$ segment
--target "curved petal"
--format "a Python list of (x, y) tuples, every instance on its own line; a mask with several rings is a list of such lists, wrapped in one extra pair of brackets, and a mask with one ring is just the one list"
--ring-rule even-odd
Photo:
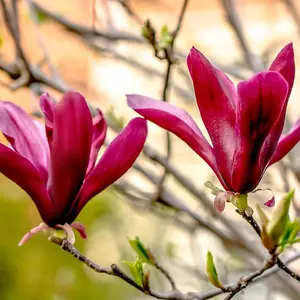
[(76, 229), (82, 238), (85, 239), (87, 238), (87, 235), (85, 226), (81, 223), (77, 222), (72, 222), (74, 223), (70, 224), (72, 228)]
[(35, 235), (44, 230), (49, 229), (50, 229), (49, 226), (44, 223), (40, 223), (39, 225), (33, 228), (24, 235), (20, 241), (18, 245), (18, 246), (22, 246), (23, 245), (30, 239)]
[(212, 66), (205, 56), (196, 49), (192, 48), (188, 56), (187, 61), (188, 67), (192, 78), (198, 106), (204, 123), (210, 136), (213, 146), (214, 152), (219, 170), (223, 177), (228, 178), (231, 167), (234, 154), (236, 147), (235, 131), (236, 115), (237, 92), (235, 86), (227, 76), (219, 70)]
[(287, 135), (281, 137), (277, 146), (277, 147), (276, 151), (269, 164), (270, 165), (275, 163), (281, 159), (292, 150), (292, 149), (300, 140), (300, 118), (295, 124), (291, 130)]
[(5, 102), (0, 102), (0, 129), (10, 143), (13, 149), (31, 162), (42, 175), (46, 182), (48, 175), (49, 149), (46, 140), (45, 134), (38, 128), (33, 119), (28, 116), (23, 109), (13, 103)]
[(93, 119), (93, 133), (91, 150), (88, 168), (87, 171), (87, 175), (93, 169), (97, 158), (98, 153), (100, 149), (104, 142), (106, 136), (107, 130), (107, 125), (102, 112), (98, 109), (98, 113)]
[(263, 72), (256, 75), (252, 78), (246, 81), (241, 82), (238, 86), (239, 97), (237, 118), (237, 133), (238, 147), (236, 152), (232, 170), (231, 187), (235, 192), (244, 193), (251, 191), (258, 183), (267, 164), (274, 152), (278, 142), (278, 138), (270, 139), (268, 145), (264, 144), (266, 139), (270, 133), (274, 129), (284, 107), (286, 98), (288, 91), (288, 86), (284, 78), (278, 72)]
[(293, 86), (295, 75), (295, 65), (293, 47), (292, 42), (283, 48), (277, 56), (268, 70), (279, 72), (285, 79), (288, 85), (288, 94), (286, 98), (284, 106), (282, 110), (281, 115), (273, 129), (270, 133), (265, 142), (264, 148), (268, 146), (273, 140), (277, 140), (279, 139), (284, 126), (285, 119), (287, 106), (290, 94)]
[(53, 136), (53, 132), (54, 112), (54, 108), (56, 104), (53, 100), (48, 93), (44, 93), (46, 94), (41, 95), (40, 100), (40, 107), (45, 116), (45, 121), (47, 138), (49, 143), (49, 146), (51, 146), (51, 144)]
[(109, 145), (98, 163), (86, 179), (76, 201), (76, 205), (71, 212), (72, 215), (71, 219), (74, 219), (88, 201), (90, 199), (120, 178), (133, 164), (142, 150), (147, 136), (147, 124), (145, 119), (139, 118), (135, 118), (129, 122), (127, 126), (123, 130)]
[(11, 149), (7, 147), (0, 143), (0, 172), (5, 176), (14, 182), (24, 190), (31, 198), (34, 202), (41, 216), (45, 223), (49, 224), (53, 216), (53, 206), (46, 189), (44, 181), (37, 169), (33, 165), (30, 161), (20, 155)]
[(188, 144), (200, 157), (202, 157), (213, 170), (219, 178), (223, 185), (226, 185), (219, 173), (211, 147), (201, 132), (198, 126), (187, 112), (171, 104), (153, 99), (145, 96), (137, 95), (131, 94), (133, 95), (127, 95), (127, 102), (130, 107), (146, 119), (171, 132)]
[(289, 87), (288, 98), (290, 94), (294, 83), (295, 73), (295, 64), (294, 57), (293, 44), (289, 43), (282, 49), (274, 60), (269, 68), (270, 71), (274, 71), (278, 72), (284, 77), (288, 84)]
[(53, 138), (51, 146), (51, 185), (50, 189), (52, 198), (57, 214), (62, 216), (72, 205), (77, 194), (80, 189), (85, 176), (89, 160), (93, 129), (92, 126), (92, 118), (87, 104), (84, 97), (78, 93), (74, 92), (67, 92), (64, 96), (61, 102), (55, 105), (53, 112), (54, 121), (53, 126)]

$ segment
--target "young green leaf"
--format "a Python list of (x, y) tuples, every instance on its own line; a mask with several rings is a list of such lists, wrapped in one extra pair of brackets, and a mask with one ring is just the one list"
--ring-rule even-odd
[(168, 25), (164, 25), (161, 30), (160, 34), (160, 38), (158, 42), (158, 48), (161, 49), (167, 49), (171, 44), (173, 40), (172, 34), (170, 32), (167, 26)]
[(213, 257), (211, 252), (209, 251), (207, 252), (206, 267), (206, 272), (208, 276), (209, 281), (216, 287), (221, 289), (224, 287), (220, 280), (219, 280), (217, 271), (215, 266)]
[(267, 233), (267, 229), (266, 229), (269, 222), (269, 218), (268, 217), (259, 205), (257, 205), (257, 212), (258, 212), (261, 223), (262, 229), (260, 235), (262, 241), (264, 246), (269, 250), (271, 251), (273, 250), (275, 246), (272, 240), (268, 235)]
[(300, 229), (300, 224), (298, 219), (294, 220), (295, 221), (290, 222), (286, 225), (286, 229), (284, 233), (281, 237), (279, 242), (280, 246), (282, 249), (282, 251), (286, 248), (295, 243), (295, 240)]
[(154, 44), (156, 40), (156, 34), (155, 30), (149, 20), (146, 20), (146, 21), (142, 27), (141, 29), (141, 33), (144, 38), (149, 41), (150, 44)]
[(149, 264), (154, 266), (154, 259), (152, 253), (147, 249), (145, 247), (138, 237), (137, 236), (135, 240), (129, 240), (129, 242), (134, 251), (136, 252), (142, 262)]
[(139, 286), (143, 286), (143, 278), (144, 276), (143, 265), (139, 259), (137, 259), (137, 260), (133, 262), (129, 261), (122, 261), (122, 263), (127, 265), (128, 266), (133, 277), (135, 281)]
[(292, 190), (284, 196), (275, 208), (270, 221), (267, 226), (267, 233), (268, 235), (272, 240), (275, 245), (277, 245), (280, 239), (288, 229), (287, 227), (290, 222), (289, 215), (289, 210), (294, 194), (294, 190)]

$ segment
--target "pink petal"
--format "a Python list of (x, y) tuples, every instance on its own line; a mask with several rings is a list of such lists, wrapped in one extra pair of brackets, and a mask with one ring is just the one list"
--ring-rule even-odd
[(199, 156), (203, 158), (214, 171), (216, 173), (223, 185), (226, 185), (219, 173), (211, 147), (190, 115), (185, 111), (171, 104), (153, 99), (145, 96), (137, 95), (127, 95), (127, 101), (129, 106), (142, 116), (159, 126), (173, 133), (189, 145)]
[(34, 202), (41, 216), (45, 223), (49, 222), (53, 216), (54, 212), (53, 210), (53, 206), (46, 189), (44, 180), (41, 175), (35, 167), (25, 158), (21, 156), (17, 153), (0, 143), (0, 173), (7, 177), (14, 182), (24, 190), (31, 198)]
[(252, 78), (246, 81), (241, 82), (238, 86), (238, 90), (240, 98), (238, 104), (237, 118), (238, 126), (237, 136), (238, 146), (235, 156), (232, 175), (231, 184), (233, 191), (241, 193), (245, 193), (254, 189), (259, 182), (267, 164), (274, 152), (279, 139), (274, 135), (272, 140), (270, 139), (267, 144), (264, 144), (266, 139), (276, 124), (285, 105), (285, 101), (288, 91), (288, 87), (284, 78), (278, 72), (263, 72), (256, 75)]
[(222, 213), (224, 211), (226, 202), (227, 200), (227, 193), (225, 192), (219, 192), (215, 198), (214, 201), (214, 206), (219, 213)]
[(129, 122), (127, 126), (123, 130), (110, 144), (105, 151), (99, 162), (86, 179), (76, 201), (76, 206), (72, 210), (73, 215), (70, 217), (74, 219), (88, 201), (90, 199), (120, 178), (133, 164), (142, 150), (147, 136), (147, 124), (145, 119), (139, 118), (135, 118)]
[(65, 223), (64, 225), (59, 224), (55, 225), (55, 228), (57, 228), (61, 229), (65, 232), (67, 237), (67, 241), (71, 243), (72, 244), (76, 243), (75, 242), (75, 236), (71, 226), (69, 224)]
[(47, 92), (40, 97), (40, 105), (41, 109), (45, 116), (45, 118), (46, 132), (49, 144), (51, 146), (53, 132), (54, 112), (54, 108), (56, 104), (55, 103)]
[(49, 228), (49, 226), (44, 223), (40, 223), (40, 224), (32, 229), (23, 236), (18, 245), (19, 246), (21, 246), (25, 244), (31, 237), (44, 230)]
[(77, 222), (73, 222), (71, 225), (71, 227), (72, 227), (77, 230), (82, 238), (85, 239), (87, 238), (87, 235), (85, 226), (81, 223)]
[(294, 83), (295, 73), (295, 64), (294, 57), (293, 44), (289, 43), (281, 50), (269, 68), (270, 71), (274, 71), (278, 72), (284, 77), (287, 82), (289, 86), (289, 87), (288, 98), (290, 94)]
[(27, 159), (33, 164), (42, 175), (46, 182), (48, 175), (49, 147), (47, 145), (45, 133), (38, 129), (32, 118), (29, 117), (22, 108), (12, 103), (6, 102), (0, 102), (0, 129), (12, 146), (14, 150)]
[(214, 67), (212, 65), (204, 55), (196, 49), (192, 48), (188, 56), (187, 61), (188, 67), (192, 78), (198, 106), (204, 123), (211, 139), (213, 146), (213, 151), (215, 155), (218, 168), (227, 183), (230, 177), (231, 166), (236, 146), (235, 130), (236, 116), (237, 91), (234, 85), (226, 75)]
[(52, 198), (58, 215), (66, 212), (71, 206), (84, 180), (89, 160), (93, 129), (92, 124), (92, 118), (87, 104), (84, 97), (78, 93), (72, 92), (67, 92), (64, 96), (61, 102), (55, 105), (53, 113), (54, 120), (53, 129), (53, 138), (51, 148), (52, 163), (51, 176), (52, 181), (51, 192)]
[(281, 137), (277, 146), (277, 147), (276, 151), (269, 164), (270, 165), (274, 163), (275, 163), (281, 159), (292, 150), (292, 149), (300, 140), (300, 118), (295, 124), (291, 130), (287, 135)]
[(103, 115), (101, 111), (99, 110), (98, 109), (98, 113), (93, 119), (93, 133), (91, 150), (87, 174), (92, 170), (95, 164), (98, 154), (99, 151), (104, 142), (106, 136), (107, 130), (107, 125)]
[(265, 206), (272, 207), (275, 205), (275, 197), (273, 196), (272, 198), (264, 203)]

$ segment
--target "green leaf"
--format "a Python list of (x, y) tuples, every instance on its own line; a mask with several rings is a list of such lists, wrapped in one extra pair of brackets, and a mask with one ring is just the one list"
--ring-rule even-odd
[(217, 271), (215, 266), (213, 257), (211, 252), (209, 251), (207, 252), (206, 267), (206, 272), (208, 276), (209, 281), (216, 287), (221, 289), (224, 287), (220, 280), (219, 279)]
[(155, 43), (156, 38), (156, 34), (155, 30), (149, 20), (146, 20), (146, 21), (142, 27), (141, 30), (141, 35), (152, 44)]
[(149, 249), (146, 249), (145, 247), (138, 237), (137, 236), (135, 240), (129, 240), (129, 242), (134, 251), (136, 252), (142, 262), (146, 263), (153, 266), (155, 265), (154, 259), (152, 254)]
[(297, 219), (292, 222), (289, 222), (286, 227), (286, 229), (284, 233), (281, 237), (279, 243), (282, 249), (283, 250), (291, 245), (295, 243), (295, 240), (300, 229), (300, 224), (298, 219)]
[(161, 49), (167, 49), (171, 44), (173, 40), (172, 34), (170, 32), (167, 26), (168, 25), (164, 25), (161, 30), (160, 34), (160, 38), (158, 42), (158, 48)]
[(269, 218), (268, 217), (259, 205), (257, 205), (257, 211), (259, 215), (259, 217), (263, 227), (267, 225), (269, 221)]
[(133, 277), (135, 281), (139, 286), (143, 286), (143, 278), (144, 276), (143, 265), (139, 259), (137, 259), (137, 260), (133, 262), (131, 261), (122, 261), (122, 263), (127, 265), (128, 266)]
[(278, 242), (288, 229), (287, 226), (288, 226), (290, 222), (289, 213), (290, 206), (294, 195), (294, 190), (292, 190), (284, 196), (275, 208), (270, 221), (267, 226), (267, 233), (275, 245), (278, 245)]
[(262, 241), (264, 246), (270, 251), (275, 248), (273, 247), (275, 246), (272, 240), (267, 233), (267, 229), (266, 229), (269, 222), (269, 218), (268, 217), (259, 205), (257, 205), (257, 212), (258, 212), (262, 227), (262, 229), (260, 235)]

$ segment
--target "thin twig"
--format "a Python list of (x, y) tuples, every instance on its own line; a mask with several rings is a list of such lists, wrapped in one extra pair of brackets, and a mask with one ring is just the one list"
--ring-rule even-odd
[(51, 59), (49, 52), (46, 46), (39, 28), (39, 23), (37, 13), (34, 6), (32, 2), (32, 0), (26, 0), (29, 8), (31, 18), (34, 26), (35, 34), (37, 38), (39, 45), (43, 52), (45, 61), (46, 61), (48, 65), (50, 70), (53, 77), (60, 80), (59, 77), (57, 70), (54, 64)]
[[(259, 236), (261, 236), (261, 231), (259, 226), (255, 219), (254, 220), (253, 216), (246, 216), (248, 215), (244, 212), (242, 213), (238, 212), (252, 227)], [(300, 276), (298, 275), (290, 269), (278, 258), (276, 262), (279, 268), (281, 269), (288, 274), (293, 278), (298, 281), (300, 281)]]
[(146, 290), (141, 286), (140, 286), (124, 272), (121, 269), (117, 264), (113, 264), (109, 267), (104, 267), (97, 264), (77, 250), (72, 243), (64, 239), (55, 238), (51, 238), (51, 241), (60, 246), (62, 250), (66, 251), (70, 254), (76, 259), (80, 261), (97, 273), (101, 273), (118, 277), (129, 284), (145, 294), (150, 295), (158, 299), (174, 300), (178, 299), (179, 300), (192, 300), (196, 298), (187, 294), (184, 294), (175, 289), (170, 292), (163, 293), (155, 292), (157, 291)]
[[(72, 22), (67, 18), (58, 13), (53, 12), (48, 10), (34, 1), (32, 1), (34, 7), (38, 11), (46, 15), (50, 19), (60, 24), (70, 31), (81, 35), (85, 35), (91, 37), (96, 37), (103, 38), (110, 41), (129, 41), (133, 43), (142, 43), (144, 42), (142, 38), (130, 33), (122, 31), (116, 30), (112, 30), (114, 31), (108, 33), (97, 29), (92, 29), (88, 26), (86, 26)], [(3, 1), (5, 0), (0, 0)]]
[[(280, 271), (280, 269), (278, 265), (274, 265), (274, 266), (266, 271), (261, 275), (253, 279), (249, 284), (251, 285), (266, 279), (271, 276)], [(215, 289), (217, 290), (210, 291), (205, 293), (199, 294), (199, 299), (204, 300), (209, 299), (218, 295), (222, 294), (224, 292), (220, 289)], [(287, 265), (291, 263), (300, 258), (300, 252), (294, 255), (285, 261), (284, 264)], [(233, 289), (236, 285), (236, 283), (232, 284), (225, 285), (224, 290), (228, 290)]]
[(129, 0), (116, 0), (124, 9), (131, 18), (136, 21), (139, 25), (143, 25), (144, 22), (140, 16), (136, 13), (132, 7), (129, 2)]
[[(78, 35), (82, 37), (88, 37), (92, 38), (96, 36), (105, 39), (109, 41), (121, 41), (141, 43), (145, 44), (146, 40), (136, 35), (125, 32), (120, 31), (106, 32), (98, 30), (94, 33), (88, 26), (84, 26), (73, 22), (67, 18), (58, 13), (52, 12), (40, 5), (33, 1), (33, 4), (37, 10), (41, 12), (47, 16), (47, 17), (56, 22), (71, 32)], [(217, 67), (221, 69), (225, 72), (238, 79), (244, 80), (248, 77), (246, 71), (237, 66), (233, 66), (225, 65), (217, 61), (213, 61), (213, 64)], [(174, 51), (177, 59), (186, 60), (186, 53), (181, 51)]]
[[(162, 100), (165, 102), (169, 102), (168, 96), (170, 87), (171, 73), (173, 66), (175, 62), (174, 52), (174, 48), (175, 42), (181, 28), (189, 0), (184, 0), (178, 19), (176, 27), (172, 34), (172, 38), (169, 47), (164, 50), (164, 57), (167, 62), (163, 91), (162, 96)], [(155, 201), (159, 198), (163, 184), (166, 179), (168, 174), (168, 169), (164, 168), (163, 174), (157, 186), (157, 194), (153, 201)], [(172, 153), (172, 148), (171, 133), (168, 131), (166, 131), (166, 143), (167, 149), (166, 160), (169, 161)]]
[(260, 61), (258, 57), (254, 55), (251, 51), (244, 33), (242, 25), (242, 22), (237, 9), (236, 6), (235, 0), (221, 0), (224, 10), (225, 10), (227, 19), (229, 23), (232, 27), (236, 35), (242, 49), (245, 60), (250, 68), (255, 72), (260, 72), (263, 68), (262, 62)]
[(280, 260), (279, 259), (277, 263), (278, 267), (291, 276), (291, 277), (300, 282), (300, 276), (286, 266), (286, 264), (285, 264)]
[[(125, 273), (115, 264), (113, 264), (109, 267), (104, 267), (97, 264), (85, 256), (80, 252), (70, 243), (66, 240), (56, 239), (52, 239), (52, 243), (53, 242), (60, 245), (63, 250), (69, 253), (76, 259), (80, 261), (90, 268), (96, 272), (114, 276), (118, 277), (134, 287), (140, 291), (144, 293), (152, 296), (158, 299), (175, 300), (204, 300), (209, 299), (220, 294), (224, 293), (224, 291), (217, 289), (209, 292), (203, 293), (196, 293), (192, 292), (185, 294), (182, 293), (177, 290), (171, 291), (172, 292), (161, 293), (154, 291), (145, 291), (142, 287), (138, 285)], [(243, 278), (250, 284), (257, 283), (276, 273), (281, 269), (277, 266), (273, 265), (274, 266), (265, 271), (264, 268), (268, 267), (268, 262), (272, 264), (271, 260), (266, 262), (262, 268), (255, 272)], [(299, 252), (285, 261), (284, 266), (300, 258), (300, 254)], [(236, 288), (238, 284), (243, 284), (242, 282), (224, 286), (226, 287), (223, 289), (227, 291), (232, 291)], [(257, 275), (260, 271), (264, 271), (262, 275)]]
[(168, 271), (161, 265), (160, 265), (156, 259), (154, 259), (154, 264), (157, 269), (164, 275), (169, 282), (172, 288), (172, 290), (176, 290), (177, 289), (176, 284), (174, 280)]
[(231, 287), (230, 289), (230, 293), (228, 294), (224, 300), (229, 300), (231, 299), (242, 290), (246, 288), (253, 280), (261, 275), (267, 270), (271, 268), (275, 265), (277, 261), (277, 257), (276, 255), (272, 255), (269, 259), (265, 261), (261, 268), (250, 274), (241, 278), (238, 282), (235, 287)]

